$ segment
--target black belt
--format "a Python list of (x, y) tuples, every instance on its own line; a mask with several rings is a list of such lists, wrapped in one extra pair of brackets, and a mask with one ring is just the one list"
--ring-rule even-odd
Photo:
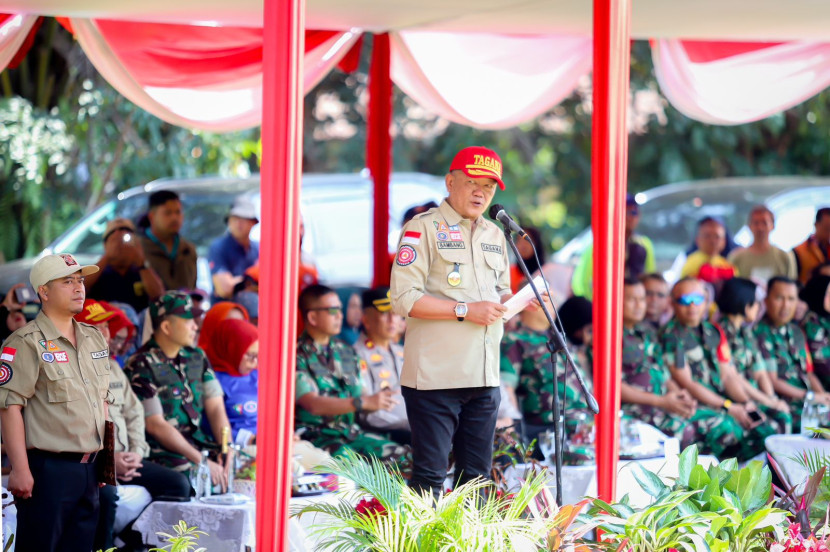
[(54, 452), (37, 449), (28, 449), (27, 453), (50, 458), (57, 459), (75, 463), (87, 464), (94, 463), (100, 451), (89, 453), (63, 452)]

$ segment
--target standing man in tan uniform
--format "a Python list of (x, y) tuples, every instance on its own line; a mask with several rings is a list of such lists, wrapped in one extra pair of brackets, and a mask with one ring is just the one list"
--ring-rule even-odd
[(495, 152), (482, 147), (467, 147), (456, 155), (445, 178), (448, 196), (439, 206), (415, 217), (404, 227), (391, 277), (391, 298), (394, 311), (407, 318), (405, 357), (401, 379), (402, 391), (412, 432), (413, 470), (410, 486), (440, 494), (447, 472), (450, 449), (454, 451), (456, 481), (462, 483), (480, 476), (487, 478), (491, 467), (494, 432), (500, 400), (499, 380), (500, 344), (503, 333), (502, 314), (507, 310), (502, 304), (510, 295), (509, 267), (506, 242), (500, 227), (482, 217), (493, 199), (497, 185), (503, 189), (501, 160)]
[(84, 276), (98, 271), (98, 266), (80, 266), (70, 254), (45, 256), (36, 262), (30, 273), (30, 282), (41, 298), (42, 308), (36, 319), (14, 333), (3, 345), (0, 366), (0, 419), (5, 447), (11, 464), (8, 488), (17, 499), (18, 520), (15, 545), (17, 550), (44, 552), (89, 552), (93, 545), (99, 509), (96, 458), (103, 445), (110, 369), (106, 340), (96, 328), (73, 320), (73, 316), (83, 310), (85, 297)]

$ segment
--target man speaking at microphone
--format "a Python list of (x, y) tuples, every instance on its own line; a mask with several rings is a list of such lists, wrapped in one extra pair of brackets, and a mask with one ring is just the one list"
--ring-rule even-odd
[(456, 485), (480, 476), (488, 479), (491, 467), (494, 432), (500, 400), (499, 385), (500, 342), (503, 334), (503, 304), (510, 296), (509, 267), (505, 237), (499, 225), (482, 218), (494, 196), (497, 184), (504, 191), (501, 159), (495, 152), (483, 147), (468, 147), (457, 153), (445, 178), (448, 196), (439, 206), (417, 216), (404, 227), (391, 275), (391, 298), (394, 311), (407, 318), (404, 359), (401, 377), (402, 391), (412, 432), (413, 470), (410, 485), (417, 490), (440, 494), (446, 477), (450, 450), (454, 451)]

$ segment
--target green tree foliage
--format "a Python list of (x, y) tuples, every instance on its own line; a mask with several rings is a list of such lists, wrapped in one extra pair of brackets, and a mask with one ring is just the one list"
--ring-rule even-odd
[[(0, 134), (0, 232), (3, 252), (8, 259), (36, 252), (84, 213), (120, 190), (163, 177), (187, 177), (205, 174), (244, 174), (258, 170), (259, 130), (220, 135), (181, 129), (167, 124), (131, 104), (109, 87), (91, 66), (71, 36), (52, 19), (45, 19), (33, 49), (20, 67), (0, 73), (0, 84), (7, 101), (0, 103), (0, 117), (8, 129)], [(552, 249), (559, 247), (590, 223), (591, 83), (587, 76), (573, 95), (542, 116), (519, 127), (500, 131), (483, 131), (451, 123), (427, 112), (396, 89), (393, 128), (395, 170), (444, 174), (457, 148), (474, 144), (495, 148), (503, 157), (508, 188), (496, 199), (520, 214), (523, 223), (541, 227)], [(629, 165), (629, 189), (634, 192), (671, 182), (725, 176), (754, 176), (783, 174), (820, 175), (830, 173), (830, 92), (826, 91), (792, 109), (755, 123), (728, 127), (707, 125), (687, 118), (672, 107), (661, 94), (655, 78), (648, 43), (638, 40), (632, 46)], [(305, 172), (357, 172), (365, 166), (367, 89), (371, 36), (366, 37), (359, 69), (350, 75), (335, 70), (305, 97), (303, 163)]]
[(53, 19), (45, 18), (37, 33), (32, 49), (17, 68), (4, 70), (0, 77), (4, 98), (0, 100), (0, 236), (0, 254), (8, 259), (36, 254), (84, 214), (122, 190), (165, 177), (185, 178), (206, 174), (245, 175), (258, 170), (259, 129), (222, 135), (188, 130), (167, 124), (132, 104), (110, 87), (91, 65), (72, 36)]

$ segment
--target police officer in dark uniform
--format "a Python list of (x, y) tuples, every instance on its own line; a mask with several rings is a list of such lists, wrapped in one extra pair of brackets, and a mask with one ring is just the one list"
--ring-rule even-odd
[(70, 254), (45, 256), (36, 262), (30, 273), (30, 282), (41, 298), (42, 308), (36, 319), (17, 331), (4, 343), (0, 357), (0, 417), (5, 447), (12, 467), (7, 487), (17, 499), (17, 528), (15, 544), (18, 551), (90, 552), (98, 519), (98, 481), (96, 459), (103, 445), (110, 368), (107, 343), (97, 328), (74, 321), (73, 316), (83, 310), (85, 295), (84, 276), (99, 271), (97, 266), (80, 266)]

